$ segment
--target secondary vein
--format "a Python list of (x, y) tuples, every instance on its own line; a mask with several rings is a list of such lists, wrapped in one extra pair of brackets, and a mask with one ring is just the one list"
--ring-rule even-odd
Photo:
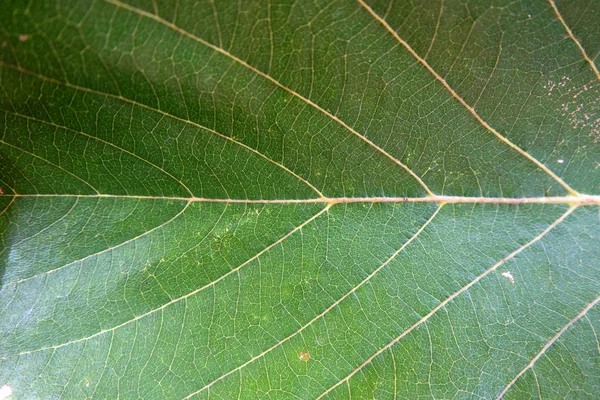
[(281, 83), (271, 76), (261, 71), (222, 48), (214, 45), (198, 37), (176, 25), (156, 15), (121, 2), (117, 0), (103, 0), (118, 7), (148, 18), (160, 23), (177, 32), (208, 47), (217, 52), (231, 59), (260, 76), (268, 80), (274, 84), (312, 107), (322, 113), (342, 126), (347, 130), (365, 142), (409, 173), (424, 189), (429, 195), (433, 194), (423, 180), (413, 170), (382, 148), (347, 124), (342, 120), (314, 102)]
[(552, 171), (548, 167), (505, 137), (490, 125), (477, 113), (475, 109), (471, 106), (448, 84), (446, 80), (433, 69), (426, 60), (421, 57), (406, 41), (402, 39), (394, 29), (368, 5), (362, 0), (357, 0), (362, 7), (379, 23), (388, 30), (393, 37), (421, 64), (436, 78), (461, 105), (465, 107), (470, 114), (483, 126), (497, 137), (501, 141), (535, 164), (539, 168), (549, 175), (563, 187), (572, 195), (576, 195), (579, 193), (572, 188), (563, 180)]

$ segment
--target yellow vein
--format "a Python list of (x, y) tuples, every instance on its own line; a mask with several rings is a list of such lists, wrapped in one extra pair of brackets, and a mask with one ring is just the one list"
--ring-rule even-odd
[(305, 204), (324, 203), (329, 205), (359, 203), (441, 203), (456, 204), (469, 203), (518, 205), (523, 204), (565, 204), (573, 206), (580, 206), (591, 205), (600, 206), (600, 195), (590, 195), (582, 194), (575, 196), (524, 197), (520, 198), (485, 197), (452, 196), (438, 195), (418, 197), (328, 197), (301, 199), (247, 199), (188, 197), (150, 196), (126, 195), (99, 194), (95, 195), (65, 194), (9, 194), (1, 194), (0, 197), (21, 197), (25, 198), (34, 197), (45, 198), (61, 197), (94, 198), (110, 198), (175, 201), (209, 203), (265, 204)]
[(497, 399), (501, 399), (516, 382), (523, 374), (533, 367), (538, 360), (560, 337), (570, 327), (574, 324), (580, 319), (585, 316), (587, 312), (597, 304), (600, 300), (600, 296), (599, 296), (585, 307), (580, 313), (573, 318), (558, 332), (545, 344), (537, 355), (527, 364), (525, 368), (518, 373), (515, 377), (502, 391), (499, 395)]
[(460, 104), (464, 106), (475, 119), (483, 126), (492, 133), (500, 140), (507, 145), (531, 161), (542, 170), (549, 175), (568, 191), (572, 195), (577, 195), (578, 193), (552, 171), (548, 167), (505, 137), (497, 131), (479, 116), (475, 109), (468, 104), (463, 98), (456, 93), (443, 77), (438, 74), (427, 62), (426, 60), (419, 56), (411, 46), (399, 36), (387, 22), (382, 18), (369, 6), (362, 0), (357, 0), (363, 8), (365, 8), (373, 17), (391, 33), (398, 42), (404, 46), (409, 53), (433, 75), (450, 93)]
[(165, 116), (196, 127), (209, 132), (221, 138), (229, 141), (257, 155), (271, 163), (281, 168), (307, 185), (320, 196), (323, 197), (323, 194), (312, 184), (282, 164), (268, 157), (264, 154), (249, 146), (232, 138), (191, 120), (182, 118), (172, 114), (125, 97), (84, 87), (66, 82), (60, 81), (34, 72), (13, 64), (6, 63), (0, 60), (0, 66), (4, 66), (32, 76), (44, 81), (81, 91), (112, 98), (132, 104), (160, 114)]
[(494, 271), (503, 264), (517, 255), (538, 241), (570, 215), (577, 207), (573, 206), (567, 210), (564, 214), (552, 223), (543, 231), (530, 241), (517, 249), (508, 255), (478, 276), (472, 281), (447, 298), (418, 321), (407, 329), (400, 335), (379, 350), (367, 359), (351, 372), (344, 378), (329, 388), (316, 398), (317, 400), (323, 397), (341, 384), (347, 381), (378, 356), (389, 349), (416, 328), (425, 322), (438, 311), (446, 306), (450, 302), (473, 286), (489, 274)]
[(13, 197), (5, 208), (0, 212), (0, 216), (7, 212), (7, 211), (15, 201), (16, 199), (16, 197), (14, 195)]
[(153, 228), (137, 236), (118, 244), (88, 255), (80, 259), (68, 263), (56, 268), (24, 278), (15, 281), (7, 282), (1, 285), (0, 288), (12, 285), (19, 284), (23, 282), (28, 281), (40, 276), (47, 276), (74, 264), (82, 262), (87, 259), (123, 246), (149, 234), (159, 229), (164, 227), (184, 213), (191, 203), (192, 202), (187, 202), (187, 204), (176, 214), (168, 220)]
[(197, 394), (209, 388), (219, 381), (236, 372), (287, 342), (299, 334), (316, 321), (324, 317), (330, 311), (335, 308), (345, 299), (354, 293), (384, 268), (400, 253), (423, 232), (433, 219), (436, 217), (443, 205), (440, 205), (431, 216), (417, 231), (413, 236), (409, 239), (384, 262), (363, 280), (349, 291), (332, 304), (320, 314), (316, 316), (296, 331), (261, 353), (252, 358), (246, 362), (215, 379), (200, 389), (188, 395), (183, 399), (188, 399)]
[(423, 59), (427, 59), (428, 56), (435, 42), (438, 32), (439, 28), (441, 24), (441, 20), (445, 4), (445, 0), (441, 0), (440, 5), (440, 10), (438, 16), (434, 34), (431, 41), (427, 51)]
[(330, 206), (328, 205), (299, 225), (294, 228), (289, 232), (238, 266), (211, 282), (195, 290), (177, 298), (173, 299), (159, 307), (155, 308), (113, 327), (102, 330), (86, 337), (77, 339), (60, 344), (21, 352), (16, 354), (0, 357), (0, 360), (6, 359), (47, 350), (54, 350), (76, 343), (89, 340), (105, 333), (114, 331), (133, 322), (137, 321), (155, 313), (163, 310), (173, 304), (186, 299), (208, 288), (213, 286), (233, 274), (238, 272), (242, 268), (255, 260), (282, 242), (329, 210)]
[(416, 179), (419, 183), (429, 195), (434, 195), (420, 177), (406, 165), (369, 139), (351, 127), (339, 118), (312, 101), (284, 85), (269, 75), (261, 71), (220, 47), (214, 45), (196, 36), (174, 24), (158, 16), (116, 0), (103, 0), (118, 7), (148, 18), (160, 23), (177, 32), (191, 39), (196, 41), (229, 58), (259, 75), (268, 80), (280, 88), (301, 100), (333, 120), (342, 126), (350, 132), (371, 146), (408, 172), (412, 177)]
[(194, 194), (183, 182), (161, 167), (125, 149), (105, 140), (82, 131), (76, 130), (63, 125), (57, 124), (53, 122), (40, 119), (30, 116), (11, 111), (0, 109), (0, 112), (4, 112), (15, 116), (51, 126), (84, 136), (112, 147), (144, 162), (164, 173), (179, 184), (194, 198)]
[(31, 152), (9, 143), (2, 140), (0, 140), (0, 143), (29, 155), (57, 168), (58, 169), (75, 178), (89, 187), (98, 195), (101, 193), (98, 190), (88, 182), (78, 176), (56, 164)]
[(600, 72), (597, 68), (594, 62), (587, 54), (585, 50), (566, 23), (558, 9), (554, 1), (555, 0), (548, 0), (556, 15), (559, 20), (567, 32), (569, 36), (579, 49), (584, 58), (589, 64), (598, 79), (600, 80)]

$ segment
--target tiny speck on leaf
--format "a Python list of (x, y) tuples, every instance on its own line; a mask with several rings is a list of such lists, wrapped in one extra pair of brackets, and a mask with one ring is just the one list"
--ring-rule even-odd
[(310, 360), (310, 354), (307, 352), (301, 352), (299, 355), (299, 359), (302, 361), (307, 362)]
[(5, 400), (9, 398), (12, 394), (12, 388), (7, 384), (6, 384), (0, 388), (0, 400)]
[(3, 48), (7, 47), (7, 42), (5, 41), (2, 42), (2, 46)]
[(19, 41), (24, 42), (28, 40), (29, 39), (29, 35), (24, 34), (20, 34), (22, 35), (19, 35)]
[(563, 159), (558, 159), (557, 162), (561, 164), (565, 162), (564, 161)]
[(515, 284), (515, 280), (511, 273), (507, 271), (508, 272), (503, 272), (502, 275), (503, 276), (509, 279), (511, 283)]

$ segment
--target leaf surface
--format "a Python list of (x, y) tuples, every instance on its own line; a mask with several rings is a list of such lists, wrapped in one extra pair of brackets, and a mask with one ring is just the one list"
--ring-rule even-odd
[(593, 1), (352, 1), (119, 1), (0, 1), (0, 385), (9, 385), (15, 398), (181, 398), (392, 398), (593, 398), (600, 390), (600, 311), (596, 305), (600, 300), (600, 75), (598, 71), (600, 3)]

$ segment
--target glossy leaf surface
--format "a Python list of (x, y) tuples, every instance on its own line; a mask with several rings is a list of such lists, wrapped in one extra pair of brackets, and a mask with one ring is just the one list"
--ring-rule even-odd
[(592, 398), (600, 392), (600, 218), (600, 72), (600, 3), (594, 0), (278, 1), (176, 0), (0, 1), (0, 385), (9, 385), (13, 399), (82, 398), (132, 399), (373, 398)]

